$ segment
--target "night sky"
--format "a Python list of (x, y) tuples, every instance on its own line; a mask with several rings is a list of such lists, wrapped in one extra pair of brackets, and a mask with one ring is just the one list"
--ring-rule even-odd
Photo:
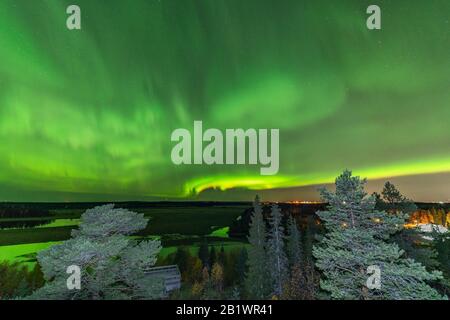
[[(379, 188), (385, 179), (396, 181), (407, 196), (420, 201), (450, 201), (450, 0), (305, 1), (297, 0), (70, 0), (1, 0), (0, 6), (0, 201), (58, 201), (184, 199), (250, 200), (261, 188), (266, 200), (317, 199), (316, 185), (331, 182), (345, 167), (374, 181), (370, 185)], [(171, 132), (177, 128), (192, 128), (194, 120), (202, 120), (205, 128), (280, 128), (280, 172), (274, 176), (259, 176), (259, 166), (174, 166), (171, 161)], [(82, 9), (82, 31), (69, 31), (66, 27), (66, 6), (77, 3)], [(366, 26), (366, 7), (376, 3), (382, 8), (382, 30), (368, 30)]]

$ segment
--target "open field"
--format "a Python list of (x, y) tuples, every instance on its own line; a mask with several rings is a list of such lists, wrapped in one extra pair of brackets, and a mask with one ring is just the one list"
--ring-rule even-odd
[[(36, 243), (4, 246), (0, 246), (0, 261), (10, 261), (21, 262), (30, 266), (35, 264), (37, 252), (44, 250), (60, 242), (46, 242), (44, 243)], [(244, 246), (248, 246), (248, 244), (244, 242), (215, 238), (208, 238), (209, 247), (215, 246), (217, 251), (223, 246), (225, 251), (234, 250), (238, 250)], [(163, 247), (159, 256), (163, 258), (175, 252), (179, 246), (174, 245), (172, 246)], [(190, 244), (182, 244), (193, 254), (197, 254), (200, 246), (200, 241), (194, 241)]]
[[(183, 207), (163, 208), (159, 207), (155, 208), (137, 208), (132, 210), (143, 214), (150, 220), (146, 229), (139, 234), (140, 236), (173, 234), (192, 235), (200, 236), (209, 234), (215, 230), (229, 225), (248, 207), (242, 206), (225, 207), (221, 206), (219, 207)], [(31, 228), (20, 228), (16, 229), (0, 230), (0, 246), (31, 243), (41, 243), (45, 242), (67, 240), (70, 236), (70, 231), (74, 228), (79, 221), (69, 219), (79, 219), (84, 210), (74, 210), (69, 209), (52, 212), (51, 221), (47, 218), (32, 218), (28, 221), (39, 221), (39, 219), (44, 219), (47, 224)], [(3, 222), (13, 222), (23, 221), (27, 220), (23, 218), (15, 219), (8, 218), (6, 219), (0, 219), (0, 224)]]
[(0, 261), (11, 261), (22, 262), (31, 265), (35, 263), (35, 257), (36, 253), (40, 251), (48, 248), (53, 245), (59, 242), (48, 242), (44, 243), (39, 243), (25, 244), (6, 246), (0, 246)]

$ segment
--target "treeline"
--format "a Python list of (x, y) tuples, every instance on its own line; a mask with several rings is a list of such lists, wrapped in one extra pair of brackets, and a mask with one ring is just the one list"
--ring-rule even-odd
[[(257, 198), (255, 202), (249, 226), (248, 270), (245, 277), (246, 298), (257, 299), (354, 299), (372, 300), (386, 299), (390, 300), (429, 299), (447, 299), (450, 290), (449, 275), (449, 257), (450, 243), (448, 235), (435, 232), (425, 236), (416, 229), (405, 229), (404, 226), (410, 214), (418, 209), (414, 203), (402, 195), (389, 181), (380, 194), (367, 195), (363, 189), (367, 180), (352, 176), (351, 171), (345, 171), (336, 180), (336, 193), (321, 188), (322, 198), (327, 205), (325, 210), (316, 212), (325, 231), (316, 234), (311, 257), (309, 251), (302, 255), (302, 248), (299, 244), (300, 233), (290, 213), (283, 215), (277, 204), (272, 205), (270, 215), (266, 217)], [(369, 270), (379, 270), (380, 277), (373, 283), (369, 283)]]
[[(365, 191), (366, 180), (354, 176), (347, 169), (336, 180), (336, 192), (320, 189), (322, 198), (327, 205), (315, 215), (295, 215), (276, 204), (264, 207), (256, 196), (248, 223), (248, 243), (234, 250), (208, 243), (208, 237), (204, 238), (198, 250), (181, 246), (173, 253), (157, 261), (161, 246), (158, 240), (139, 241), (130, 237), (146, 227), (148, 220), (143, 215), (124, 209), (115, 209), (112, 204), (88, 210), (82, 215), (79, 230), (73, 233), (71, 239), (38, 253), (38, 265), (31, 271), (17, 264), (0, 264), (0, 298), (8, 299), (26, 296), (33, 291), (31, 298), (60, 299), (153, 299), (166, 297), (161, 279), (148, 278), (145, 272), (154, 265), (177, 265), (182, 275), (182, 288), (171, 295), (171, 299), (287, 299), (300, 300), (323, 299), (404, 300), (447, 299), (450, 291), (450, 236), (438, 230), (425, 235), (415, 228), (405, 229), (404, 226), (412, 212), (418, 211), (416, 205), (404, 196), (391, 184), (387, 182), (381, 194), (368, 195)], [(81, 272), (81, 290), (67, 291), (67, 265), (78, 265)], [(378, 270), (378, 279), (370, 277), (369, 270)], [(46, 281), (42, 288), (42, 272)]]
[(153, 208), (166, 208), (171, 207), (175, 208), (184, 207), (216, 207), (251, 206), (251, 202), (212, 201), (148, 201), (150, 202), (142, 201), (126, 201), (122, 202), (74, 202), (70, 203), (64, 202), (51, 202), (47, 203), (43, 202), (31, 202), (29, 203), (25, 202), (21, 203), (17, 202), (0, 202), (0, 210), (7, 210), (28, 209), (44, 211), (57, 210), (86, 210), (98, 206), (106, 205), (112, 203), (123, 208), (129, 209), (146, 208), (144, 209)]
[(0, 218), (26, 218), (43, 217), (47, 217), (50, 215), (48, 210), (41, 208), (32, 208), (21, 206), (14, 206), (12, 207), (0, 207)]
[[(406, 222), (409, 224), (427, 224), (429, 223), (438, 224), (448, 228), (450, 225), (450, 206), (447, 204), (425, 203), (415, 203), (405, 198), (406, 202), (397, 203), (393, 202), (390, 203), (377, 201), (377, 207), (381, 210), (385, 210), (391, 212), (398, 210), (400, 206), (402, 211), (410, 215)], [(306, 224), (307, 219), (311, 219), (320, 220), (316, 213), (319, 211), (325, 210), (328, 204), (324, 203), (314, 204), (296, 204), (280, 203), (279, 206), (284, 216), (289, 215), (293, 215), (298, 222), (299, 228), (303, 228)], [(250, 220), (253, 213), (253, 208), (248, 208), (234, 221), (230, 227), (229, 234), (231, 237), (240, 238), (248, 236)], [(263, 215), (266, 220), (270, 213), (270, 205), (262, 205)], [(378, 199), (383, 196), (374, 192), (374, 196)], [(390, 188), (391, 183), (387, 183), (387, 188)], [(400, 200), (394, 197), (393, 199)]]
[(45, 225), (50, 223), (54, 221), (53, 219), (40, 219), (38, 220), (25, 220), (5, 221), (0, 221), (0, 229), (17, 229), (32, 228)]
[[(277, 204), (272, 204), (270, 214), (266, 221), (263, 214), (263, 210), (258, 197), (256, 197), (250, 223), (248, 240), (250, 244), (249, 253), (248, 270), (244, 279), (245, 299), (277, 299), (310, 300), (318, 298), (319, 282), (319, 275), (314, 266), (313, 258), (311, 254), (314, 238), (312, 233), (308, 233), (304, 239), (292, 215), (283, 215)], [(311, 228), (307, 228), (308, 232), (312, 232)]]
[[(280, 203), (278, 205), (284, 217), (291, 215), (294, 216), (298, 224), (299, 228), (304, 228), (308, 226), (310, 220), (318, 221), (317, 211), (326, 209), (326, 203), (312, 204), (298, 204)], [(232, 224), (229, 231), (229, 236), (237, 238), (248, 237), (250, 222), (254, 208), (250, 207), (243, 212)], [(271, 205), (261, 203), (263, 217), (267, 220), (271, 213)]]

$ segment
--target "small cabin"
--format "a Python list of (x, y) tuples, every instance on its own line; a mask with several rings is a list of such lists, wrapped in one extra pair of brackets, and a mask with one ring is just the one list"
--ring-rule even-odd
[(162, 278), (164, 282), (165, 290), (166, 295), (175, 290), (180, 289), (181, 285), (181, 274), (177, 265), (171, 265), (167, 266), (154, 267), (150, 268), (145, 271), (145, 274), (154, 277)]

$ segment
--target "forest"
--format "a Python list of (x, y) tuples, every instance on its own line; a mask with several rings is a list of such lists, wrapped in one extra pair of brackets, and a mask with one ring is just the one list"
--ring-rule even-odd
[[(245, 300), (250, 299), (300, 300), (333, 299), (356, 300), (398, 300), (447, 299), (450, 291), (450, 238), (446, 230), (450, 223), (450, 215), (445, 204), (438, 207), (420, 204), (421, 209), (411, 200), (404, 197), (394, 185), (387, 182), (381, 192), (368, 195), (364, 191), (365, 180), (354, 176), (348, 170), (336, 178), (336, 192), (321, 188), (322, 203), (309, 206), (313, 214), (299, 215), (289, 204), (262, 202), (257, 195), (250, 209), (246, 210), (234, 220), (227, 232), (235, 237), (243, 236), (246, 240), (232, 246), (206, 234), (197, 238), (198, 246), (181, 242), (172, 250), (162, 256), (163, 246), (160, 238), (134, 237), (153, 222), (143, 214), (109, 204), (88, 209), (81, 215), (79, 227), (72, 230), (70, 238), (37, 253), (37, 262), (30, 266), (19, 262), (0, 262), (0, 298), (5, 299), (153, 299)], [(148, 276), (146, 269), (163, 266), (176, 266), (180, 274), (180, 286), (175, 290), (164, 290), (164, 278)], [(81, 290), (67, 290), (68, 266), (79, 266)], [(368, 269), (378, 268), (380, 272), (379, 287), (370, 289)], [(422, 226), (432, 226), (425, 234)]]

